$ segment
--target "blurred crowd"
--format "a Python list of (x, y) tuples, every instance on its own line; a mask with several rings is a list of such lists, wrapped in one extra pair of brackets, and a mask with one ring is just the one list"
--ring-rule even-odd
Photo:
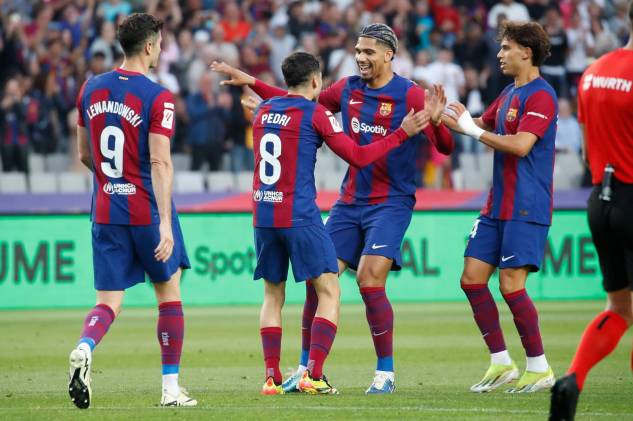
[[(116, 26), (129, 12), (145, 11), (165, 20), (160, 64), (149, 76), (165, 86), (176, 96), (177, 129), (173, 145), (174, 152), (191, 155), (190, 170), (229, 170), (238, 172), (253, 168), (250, 116), (239, 101), (248, 92), (219, 85), (220, 77), (208, 69), (213, 60), (223, 60), (269, 83), (282, 86), (281, 62), (291, 51), (302, 50), (317, 54), (322, 59), (325, 85), (345, 76), (356, 74), (354, 47), (359, 28), (371, 22), (384, 22), (393, 27), (401, 43), (393, 65), (396, 72), (423, 85), (443, 84), (449, 101), (461, 100), (473, 115), (479, 115), (509, 81), (499, 71), (496, 55), (498, 51), (497, 28), (505, 19), (540, 21), (551, 36), (552, 54), (540, 71), (555, 88), (561, 101), (557, 147), (562, 153), (580, 153), (580, 131), (574, 114), (577, 78), (592, 60), (626, 43), (629, 31), (626, 0), (500, 0), (327, 0), (323, 1), (253, 0), (52, 0), (44, 1), (0, 0), (0, 134), (3, 171), (28, 171), (28, 154), (74, 153), (75, 98), (85, 79), (121, 65), (122, 52), (116, 40)], [(450, 171), (460, 169), (459, 155), (486, 153), (480, 145), (468, 138), (458, 138), (458, 152), (448, 159), (436, 155), (428, 144), (421, 145), (417, 159), (420, 169), (419, 184), (451, 187)]]

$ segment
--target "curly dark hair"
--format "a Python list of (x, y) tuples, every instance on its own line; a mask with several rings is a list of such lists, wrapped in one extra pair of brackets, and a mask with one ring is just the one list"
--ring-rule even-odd
[(117, 33), (117, 37), (126, 56), (132, 56), (138, 54), (143, 48), (146, 42), (151, 38), (156, 38), (163, 26), (163, 21), (149, 14), (143, 13), (133, 13), (128, 16), (121, 24), (118, 28)]
[(506, 39), (511, 40), (524, 47), (532, 49), (532, 64), (535, 66), (541, 66), (545, 60), (550, 56), (550, 43), (549, 36), (541, 25), (535, 22), (518, 22), (506, 21), (502, 27), (498, 37), (499, 41)]

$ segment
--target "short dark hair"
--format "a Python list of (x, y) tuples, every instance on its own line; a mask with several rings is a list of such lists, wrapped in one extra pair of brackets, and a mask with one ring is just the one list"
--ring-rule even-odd
[(149, 14), (143, 13), (132, 13), (122, 22), (117, 31), (117, 37), (126, 56), (132, 56), (138, 54), (143, 48), (145, 44), (149, 39), (158, 35), (163, 26), (163, 21)]
[(282, 71), (286, 84), (289, 88), (299, 86), (307, 82), (314, 73), (320, 72), (320, 64), (318, 60), (314, 55), (304, 52), (296, 52), (285, 58), (282, 64)]
[(545, 60), (550, 56), (550, 43), (549, 36), (541, 25), (535, 22), (518, 22), (506, 21), (503, 25), (499, 34), (499, 40), (507, 39), (511, 40), (524, 47), (530, 48), (532, 52), (532, 64), (535, 66), (541, 66)]

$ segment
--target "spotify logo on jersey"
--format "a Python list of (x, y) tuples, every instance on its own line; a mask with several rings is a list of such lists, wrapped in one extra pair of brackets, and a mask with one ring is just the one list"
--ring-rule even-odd
[(383, 126), (379, 125), (374, 126), (364, 123), (360, 123), (357, 117), (353, 117), (351, 120), (351, 127), (353, 132), (358, 134), (360, 132), (364, 133), (379, 134), (383, 136), (387, 136), (387, 130)]
[(359, 120), (355, 117), (354, 116), (351, 120), (351, 126), (354, 133), (359, 133), (360, 129), (360, 124)]

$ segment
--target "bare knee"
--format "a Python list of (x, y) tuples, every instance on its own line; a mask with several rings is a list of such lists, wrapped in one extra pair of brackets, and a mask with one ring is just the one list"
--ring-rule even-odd
[(488, 283), (490, 277), (496, 269), (495, 267), (482, 261), (467, 256), (464, 260), (464, 267), (460, 281), (461, 285), (484, 285)]
[(503, 295), (507, 295), (525, 289), (526, 282), (527, 276), (529, 272), (527, 268), (513, 268), (511, 269), (504, 269), (500, 271), (499, 278), (499, 287), (500, 291)]
[(608, 293), (607, 310), (615, 313), (621, 316), (626, 321), (629, 326), (633, 325), (633, 307), (631, 293), (627, 290), (623, 291)]

